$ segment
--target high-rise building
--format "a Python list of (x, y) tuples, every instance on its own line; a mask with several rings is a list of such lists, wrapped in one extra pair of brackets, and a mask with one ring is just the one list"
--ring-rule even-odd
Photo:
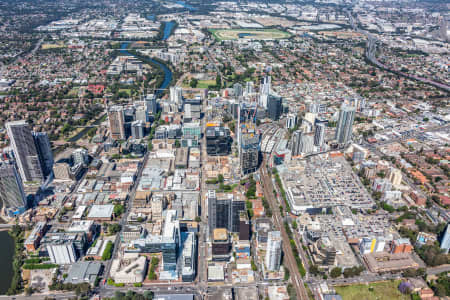
[(17, 208), (21, 209), (26, 207), (26, 197), (24, 192), (21, 178), (14, 165), (0, 165), (0, 198), (3, 207), (8, 208)]
[(269, 76), (265, 76), (262, 80), (260, 86), (259, 104), (262, 108), (263, 106), (266, 110), (268, 107), (268, 101), (271, 88), (271, 77)]
[(110, 131), (110, 135), (112, 139), (117, 140), (124, 140), (126, 139), (125, 128), (124, 111), (122, 106), (113, 106), (109, 108), (108, 113)]
[(241, 84), (239, 83), (235, 83), (233, 86), (234, 91), (234, 95), (235, 97), (239, 97), (243, 96), (243, 88)]
[(306, 154), (312, 153), (314, 149), (314, 137), (311, 135), (307, 134), (303, 134), (301, 138), (301, 148), (300, 152)]
[(346, 144), (347, 143), (351, 140), (353, 124), (354, 119), (355, 115), (355, 109), (356, 108), (345, 105), (343, 105), (339, 113), (339, 118), (336, 130), (335, 137), (338, 143), (342, 144)]
[(281, 233), (278, 231), (272, 231), (268, 233), (268, 235), (267, 246), (265, 260), (265, 264), (268, 271), (278, 271), (280, 267), (282, 254), (282, 242)]
[(144, 136), (144, 123), (140, 120), (136, 120), (138, 121), (134, 121), (131, 125), (131, 134), (133, 138), (138, 139), (142, 139)]
[(72, 155), (73, 165), (75, 166), (80, 164), (84, 166), (87, 166), (89, 163), (89, 157), (88, 152), (86, 149), (80, 148), (73, 151)]
[(450, 248), (450, 223), (449, 223), (441, 240), (440, 247), (442, 249), (447, 253), (449, 252)]
[(181, 106), (183, 102), (182, 95), (182, 88), (180, 87), (172, 86), (174, 87), (170, 87), (170, 101), (179, 105), (180, 106)]
[(269, 118), (275, 121), (279, 120), (280, 117), (282, 112), (282, 98), (277, 96), (270, 95), (268, 101), (267, 109)]
[(290, 114), (287, 116), (286, 123), (286, 129), (293, 129), (297, 124), (297, 115), (295, 114)]
[(232, 194), (224, 194), (219, 197), (218, 198), (214, 190), (208, 190), (208, 221), (209, 231), (211, 235), (215, 229), (220, 228), (224, 228), (231, 232), (239, 232), (240, 218), (240, 213), (246, 210), (245, 201), (237, 199), (234, 199)]
[(207, 154), (212, 156), (221, 155), (228, 155), (231, 151), (231, 144), (232, 138), (231, 140), (229, 129), (224, 127), (218, 126), (211, 126), (206, 128), (206, 146)]
[(260, 139), (260, 135), (256, 133), (241, 133), (240, 138), (241, 139), (240, 146), (240, 162), (241, 170), (242, 174), (248, 174), (256, 171), (258, 167), (259, 163)]
[(304, 133), (300, 130), (298, 130), (293, 133), (290, 146), (291, 150), (291, 155), (293, 156), (297, 156), (301, 154), (301, 138), (303, 134)]
[(254, 83), (251, 81), (250, 81), (246, 83), (245, 91), (244, 92), (246, 96), (250, 95), (250, 94), (254, 93)]
[(135, 120), (137, 121), (141, 121), (145, 123), (149, 121), (148, 114), (146, 107), (143, 105), (139, 105), (141, 106), (136, 107), (135, 116)]
[(158, 111), (157, 98), (155, 94), (150, 94), (145, 97), (145, 98), (147, 109), (147, 111), (153, 113), (151, 114), (156, 115)]
[(240, 213), (239, 226), (239, 240), (250, 240), (250, 235), (251, 227), (250, 220), (249, 220), (247, 212), (245, 210)]
[(14, 154), (21, 177), (22, 180), (26, 182), (43, 182), (44, 176), (35, 142), (32, 134), (27, 123), (23, 120), (11, 122), (6, 123), (7, 132), (10, 139)]
[(319, 107), (320, 103), (315, 101), (313, 102), (311, 102), (308, 107), (308, 112), (316, 114), (319, 113)]
[(240, 218), (241, 212), (246, 211), (246, 205), (245, 201), (236, 199), (231, 200), (231, 226), (230, 231), (235, 233), (240, 231)]
[(322, 147), (324, 145), (325, 131), (325, 124), (322, 123), (318, 123), (316, 126), (315, 130), (314, 141), (314, 145), (318, 147)]
[(53, 155), (50, 142), (47, 133), (43, 132), (33, 132), (32, 134), (34, 139), (37, 151), (41, 166), (44, 177), (47, 178), (51, 174), (54, 162)]

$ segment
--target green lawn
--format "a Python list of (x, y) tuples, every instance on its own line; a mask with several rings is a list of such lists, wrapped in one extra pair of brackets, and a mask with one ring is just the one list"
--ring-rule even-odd
[(292, 35), (287, 32), (272, 28), (268, 29), (247, 29), (241, 28), (243, 29), (208, 29), (212, 33), (216, 40), (220, 41), (227, 40), (234, 40), (242, 38), (246, 39), (263, 40), (284, 39), (288, 38)]
[(214, 80), (199, 80), (197, 86), (197, 88), (208, 88), (208, 86), (215, 85), (216, 83), (216, 81)]
[(128, 94), (130, 97), (131, 95), (131, 89), (119, 89), (119, 93), (124, 92)]
[(356, 285), (342, 286), (336, 286), (335, 289), (338, 294), (342, 296), (343, 300), (405, 300), (409, 300), (410, 296), (405, 295), (401, 294), (398, 290), (398, 286), (401, 281), (391, 281), (376, 283), (372, 283), (367, 285), (363, 284)]

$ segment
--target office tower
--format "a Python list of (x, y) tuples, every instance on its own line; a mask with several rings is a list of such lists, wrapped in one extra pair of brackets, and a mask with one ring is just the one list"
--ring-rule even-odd
[(156, 115), (158, 111), (157, 98), (155, 94), (150, 94), (146, 96), (145, 99), (147, 110), (147, 111), (153, 113), (151, 114)]
[(23, 120), (17, 121), (6, 123), (7, 132), (9, 136), (21, 178), (25, 182), (43, 182), (44, 177), (39, 157), (34, 139), (27, 123)]
[(301, 153), (308, 154), (313, 152), (314, 148), (314, 137), (311, 135), (309, 135), (303, 134), (301, 138)]
[(42, 169), (43, 174), (46, 179), (50, 174), (51, 174), (54, 162), (53, 155), (50, 142), (47, 133), (43, 132), (33, 132), (32, 134), (34, 139), (38, 155)]
[(146, 107), (142, 105), (136, 108), (135, 115), (135, 120), (137, 121), (141, 121), (145, 123), (149, 121), (148, 117), (148, 113)]
[(216, 194), (214, 190), (208, 190), (208, 222), (210, 234), (213, 234), (214, 229), (219, 228), (229, 228), (229, 221), (230, 217), (231, 203), (230, 199), (218, 199)]
[(108, 115), (110, 131), (110, 135), (112, 139), (117, 140), (124, 140), (126, 139), (125, 128), (124, 111), (122, 106), (111, 106), (108, 111)]
[(440, 247), (442, 249), (446, 252), (444, 253), (448, 253), (450, 248), (450, 223), (449, 223), (441, 240)]
[(265, 76), (262, 81), (260, 85), (260, 96), (259, 105), (264, 108), (267, 109), (268, 107), (268, 101), (271, 88), (271, 77), (269, 76)]
[(236, 98), (239, 97), (243, 96), (243, 88), (241, 84), (239, 83), (235, 83), (233, 86), (234, 91), (234, 95)]
[(321, 123), (318, 123), (316, 126), (315, 130), (314, 141), (314, 145), (318, 147), (322, 147), (324, 145), (325, 129), (325, 124)]
[(298, 130), (294, 132), (291, 139), (291, 155), (293, 156), (297, 156), (301, 154), (301, 138), (303, 134), (301, 130)]
[(345, 105), (343, 105), (339, 113), (339, 118), (336, 130), (335, 137), (338, 143), (342, 144), (346, 144), (347, 143), (351, 140), (353, 123), (355, 115), (355, 109), (356, 108)]
[(254, 83), (251, 81), (250, 81), (246, 83), (245, 92), (244, 92), (246, 96), (247, 96), (254, 93)]
[(224, 127), (218, 126), (211, 126), (206, 128), (206, 146), (207, 154), (212, 156), (221, 155), (228, 155), (231, 151), (231, 139), (229, 129)]
[(289, 114), (287, 117), (286, 122), (286, 129), (293, 129), (297, 124), (297, 115), (293, 114)]
[(181, 87), (177, 87), (173, 86), (174, 87), (170, 87), (170, 101), (177, 104), (181, 106), (183, 101), (182, 100), (182, 89)]
[(140, 120), (136, 120), (138, 121), (134, 121), (131, 125), (131, 136), (136, 139), (142, 139), (144, 136), (144, 123)]
[[(217, 209), (217, 198), (216, 191), (212, 190), (208, 190), (208, 221), (209, 233), (212, 234), (215, 228), (228, 228), (228, 223), (225, 227), (222, 220), (220, 220), (221, 226), (218, 225), (219, 221), (217, 219), (217, 214), (218, 216)], [(225, 219), (228, 220), (228, 216), (225, 216)]]
[(134, 121), (135, 119), (135, 107), (131, 106), (125, 106), (123, 110), (124, 118), (124, 122), (126, 123), (130, 123)]
[(26, 208), (26, 197), (24, 192), (21, 178), (14, 165), (0, 165), (0, 198), (3, 207), (8, 208)]
[(303, 133), (308, 133), (312, 132), (313, 127), (313, 123), (312, 122), (307, 120), (308, 119), (303, 119), (301, 124), (300, 129), (301, 129)]
[(281, 233), (278, 231), (272, 231), (268, 233), (267, 250), (266, 248), (265, 264), (268, 271), (278, 271), (280, 267), (281, 262), (282, 250), (282, 242)]
[(315, 101), (311, 103), (310, 103), (308, 108), (308, 112), (315, 114), (319, 113), (319, 109), (320, 103)]
[(246, 211), (246, 205), (245, 201), (236, 199), (231, 200), (231, 222), (229, 230), (232, 232), (238, 233), (240, 229), (240, 217), (241, 213)]
[(77, 150), (73, 151), (72, 156), (73, 165), (76, 166), (80, 164), (84, 166), (88, 166), (89, 162), (89, 158), (88, 151), (85, 149), (81, 148), (79, 149), (75, 149)]
[(260, 139), (260, 135), (253, 133), (241, 133), (240, 137), (241, 141), (240, 146), (240, 162), (241, 170), (242, 174), (248, 174), (252, 172), (255, 172), (258, 167), (259, 163)]
[(182, 282), (193, 282), (196, 276), (197, 256), (197, 241), (196, 234), (192, 232), (188, 232), (185, 241), (183, 245), (182, 257), (181, 261), (182, 261), (181, 272)]
[(214, 190), (208, 190), (208, 221), (209, 231), (211, 235), (215, 229), (220, 228), (224, 228), (231, 232), (239, 232), (240, 218), (240, 213), (246, 209), (245, 201), (236, 199), (233, 199), (233, 194), (225, 194), (218, 198)]
[(270, 97), (269, 95), (267, 110), (268, 108), (268, 114), (269, 118), (275, 121), (279, 120), (280, 117), (282, 112), (282, 98), (280, 97), (271, 95)]
[(248, 217), (248, 215), (246, 211), (242, 211), (240, 214), (239, 225), (239, 240), (250, 240), (250, 236), (251, 226), (250, 221)]

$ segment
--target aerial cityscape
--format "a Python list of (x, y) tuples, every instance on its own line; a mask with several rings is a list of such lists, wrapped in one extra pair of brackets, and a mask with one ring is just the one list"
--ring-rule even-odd
[(450, 299), (450, 2), (440, 0), (407, 1), (331, 0), (231, 0), (227, 1), (177, 0), (0, 0), (0, 268), (0, 299), (221, 300), (423, 300)]

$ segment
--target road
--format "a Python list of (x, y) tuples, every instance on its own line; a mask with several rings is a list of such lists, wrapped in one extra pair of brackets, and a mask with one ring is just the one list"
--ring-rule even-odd
[(265, 157), (261, 166), (260, 171), (264, 193), (265, 198), (267, 199), (271, 208), (273, 214), (272, 218), (274, 222), (275, 227), (281, 232), (283, 240), (283, 248), (284, 254), (285, 264), (290, 271), (291, 280), (299, 298), (297, 299), (302, 299), (306, 300), (309, 299), (307, 292), (297, 266), (296, 261), (294, 257), (293, 252), (290, 246), (290, 240), (285, 229), (281, 215), (279, 209), (279, 204), (275, 197), (273, 193), (273, 186), (271, 176), (267, 173), (266, 164), (266, 159)]
[(426, 269), (427, 276), (428, 275), (436, 275), (445, 272), (450, 272), (450, 264), (446, 264), (444, 265), (443, 265), (435, 267), (430, 267)]

